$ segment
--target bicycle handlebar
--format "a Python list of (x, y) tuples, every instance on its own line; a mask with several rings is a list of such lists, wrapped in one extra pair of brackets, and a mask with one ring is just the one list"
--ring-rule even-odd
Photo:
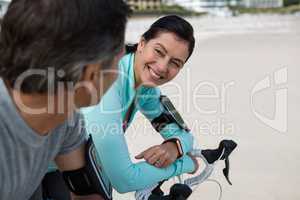
[(206, 165), (206, 166), (202, 173), (195, 177), (190, 178), (184, 181), (184, 185), (185, 183), (191, 187), (199, 184), (206, 180), (211, 174), (213, 170), (214, 164), (219, 160), (225, 160), (225, 167), (223, 170), (223, 174), (230, 185), (232, 185), (231, 181), (229, 179), (229, 171), (230, 167), (229, 162), (229, 157), (230, 155), (237, 146), (237, 144), (232, 140), (223, 140), (219, 143), (219, 147), (216, 149), (210, 150), (212, 149), (204, 150), (194, 150), (190, 153), (194, 156), (203, 159)]
[[(233, 140), (222, 140), (219, 144), (218, 149), (210, 149), (204, 150), (194, 149), (190, 154), (195, 157), (200, 158), (204, 161), (206, 166), (204, 170), (197, 176), (187, 179), (179, 184), (175, 184), (171, 187), (169, 195), (164, 196), (163, 192), (160, 188), (163, 182), (160, 183), (156, 186), (148, 188), (145, 192), (149, 194), (147, 195), (140, 193), (136, 193), (137, 199), (160, 200), (184, 200), (188, 198), (192, 192), (191, 186), (198, 185), (207, 180), (212, 173), (214, 168), (215, 163), (220, 160), (225, 160), (225, 167), (223, 170), (223, 174), (230, 185), (233, 185), (229, 179), (229, 171), (230, 167), (229, 162), (229, 155), (233, 152), (237, 145)], [(150, 194), (147, 192), (149, 190)]]

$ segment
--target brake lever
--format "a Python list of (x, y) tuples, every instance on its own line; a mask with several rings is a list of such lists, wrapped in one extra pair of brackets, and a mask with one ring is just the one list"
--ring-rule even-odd
[(223, 173), (227, 181), (231, 186), (232, 184), (229, 178), (229, 172), (230, 168), (229, 159), (230, 154), (232, 153), (237, 146), (237, 144), (232, 140), (222, 140), (220, 143), (218, 148), (213, 150), (204, 150), (203, 149), (202, 154), (205, 158), (209, 164), (212, 164), (219, 160), (224, 160), (225, 162), (225, 168), (223, 169)]
[(225, 149), (224, 153), (225, 152), (221, 159), (224, 159), (225, 163), (225, 168), (223, 170), (223, 175), (224, 175), (226, 179), (230, 186), (231, 184), (232, 186), (232, 183), (229, 178), (229, 172), (230, 168), (229, 157), (230, 155), (234, 150), (237, 146), (237, 145), (234, 141), (230, 140), (224, 140), (221, 142), (224, 149)]
[(225, 168), (223, 169), (223, 173), (227, 181), (231, 186), (232, 184), (232, 183), (229, 178), (229, 172), (230, 166), (229, 162), (229, 158), (228, 156), (225, 160)]
[(232, 152), (237, 146), (237, 144), (232, 140), (222, 140), (220, 143), (218, 148), (216, 149), (212, 149), (202, 150), (201, 153), (205, 158), (208, 162), (210, 164), (214, 163), (218, 160), (224, 160), (229, 157), (229, 156)]

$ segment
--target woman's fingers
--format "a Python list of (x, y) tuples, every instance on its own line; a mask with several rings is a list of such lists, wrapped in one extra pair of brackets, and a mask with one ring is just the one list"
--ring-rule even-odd
[(143, 157), (143, 153), (145, 152), (143, 152), (141, 153), (136, 156), (135, 155), (135, 159), (142, 159)]
[(167, 158), (167, 156), (161, 156), (158, 163), (156, 164), (158, 165), (154, 165), (159, 168), (164, 168), (168, 166), (170, 162), (170, 160), (171, 159)]
[(157, 144), (156, 146), (151, 147), (147, 149), (138, 155), (134, 157), (137, 159), (140, 159), (145, 158), (143, 159), (147, 160), (154, 155), (158, 148)]
[(146, 162), (159, 168), (163, 168), (168, 166), (173, 163), (176, 159), (176, 154), (172, 155), (172, 150), (171, 148), (167, 148), (168, 146), (164, 145), (157, 145), (149, 148), (141, 153), (134, 158), (139, 159), (145, 159)]
[(168, 165), (172, 163), (172, 161), (170, 157), (168, 152), (165, 149), (161, 148), (156, 151), (155, 152), (152, 157), (151, 157), (146, 161), (150, 164), (154, 165), (159, 168), (168, 166)]
[(154, 153), (150, 158), (146, 160), (149, 164), (153, 165), (160, 159), (161, 155), (157, 152), (158, 153)]

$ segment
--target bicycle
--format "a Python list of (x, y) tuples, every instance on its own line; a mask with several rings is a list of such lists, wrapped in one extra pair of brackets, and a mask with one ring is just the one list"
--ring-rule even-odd
[[(229, 168), (230, 170), (229, 157), (230, 155), (238, 145), (232, 140), (223, 140), (219, 143), (219, 147), (217, 149), (209, 150), (204, 150), (194, 149), (191, 153), (191, 155), (197, 158), (201, 158), (205, 164), (205, 168), (199, 175), (183, 180), (181, 176), (178, 176), (179, 183), (174, 184), (170, 189), (169, 195), (165, 195), (161, 188), (164, 181), (157, 184), (149, 187), (142, 190), (136, 191), (135, 196), (136, 200), (186, 200), (192, 194), (193, 190), (192, 188), (201, 184), (205, 181), (211, 180), (209, 178), (214, 170), (214, 168), (218, 161), (223, 160), (225, 161), (225, 167), (223, 170), (223, 174), (230, 185), (232, 184), (229, 178)], [(221, 199), (222, 195), (222, 185), (215, 181), (219, 185), (220, 191), (219, 200)]]

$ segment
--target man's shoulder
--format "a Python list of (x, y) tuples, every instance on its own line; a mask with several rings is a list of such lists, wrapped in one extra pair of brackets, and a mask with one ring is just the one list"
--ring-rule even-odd
[(54, 129), (51, 134), (52, 140), (53, 142), (57, 142), (61, 144), (59, 154), (64, 154), (64, 153), (72, 151), (80, 146), (85, 140), (87, 136), (84, 123), (83, 116), (80, 112), (74, 112), (72, 116), (67, 120), (59, 126)]
[(52, 130), (52, 134), (59, 133), (60, 133), (64, 132), (65, 137), (71, 133), (77, 131), (75, 132), (79, 132), (83, 130), (81, 129), (84, 128), (84, 121), (83, 116), (81, 112), (74, 112), (71, 117), (70, 117), (61, 124), (54, 129)]
[(84, 122), (83, 120), (83, 116), (82, 111), (75, 111), (77, 112), (73, 112), (72, 116), (69, 117), (62, 125), (62, 127), (70, 129), (76, 128), (79, 125)]

